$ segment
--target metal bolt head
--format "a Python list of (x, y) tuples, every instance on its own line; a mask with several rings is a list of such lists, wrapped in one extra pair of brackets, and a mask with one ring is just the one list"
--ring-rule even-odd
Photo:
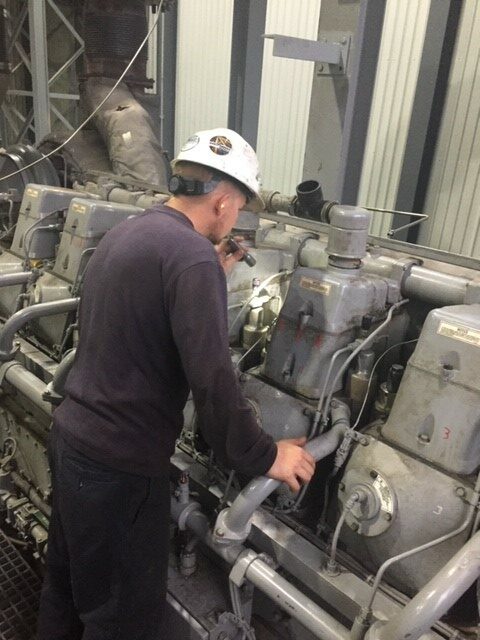
[(350, 528), (354, 531), (358, 531), (359, 527), (359, 524), (357, 522), (353, 522), (350, 524)]
[(340, 482), (339, 485), (339, 490), (343, 492), (344, 490), (345, 492), (345, 484), (344, 482)]
[(465, 497), (466, 493), (466, 491), (464, 487), (460, 486), (455, 489), (455, 492), (458, 497)]
[(221, 528), (217, 528), (215, 532), (215, 534), (216, 536), (221, 538), (224, 537), (225, 533), (223, 529)]
[(391, 521), (392, 519), (392, 514), (387, 512), (388, 513), (384, 513), (384, 519), (387, 521)]
[(429, 443), (430, 441), (430, 437), (426, 434), (419, 434), (418, 438), (421, 442), (425, 443)]
[(372, 479), (376, 479), (378, 475), (378, 474), (375, 470), (371, 470), (370, 472), (370, 476)]

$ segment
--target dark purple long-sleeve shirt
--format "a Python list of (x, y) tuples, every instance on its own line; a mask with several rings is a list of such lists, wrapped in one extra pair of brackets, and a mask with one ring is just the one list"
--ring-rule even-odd
[(74, 365), (66, 383), (67, 397), (53, 415), (56, 426), (73, 447), (95, 460), (127, 472), (153, 476), (164, 473), (182, 425), (184, 404), (191, 388), (203, 436), (221, 460), (232, 468), (250, 475), (263, 475), (275, 461), (276, 447), (271, 437), (261, 430), (241, 392), (229, 356), (225, 276), (212, 244), (195, 230), (187, 217), (170, 207), (158, 206), (116, 226), (103, 238), (90, 261), (84, 283), (79, 314), (80, 338)]

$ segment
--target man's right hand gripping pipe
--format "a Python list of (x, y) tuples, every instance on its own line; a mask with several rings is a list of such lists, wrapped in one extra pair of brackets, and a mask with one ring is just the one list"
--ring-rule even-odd
[(268, 477), (285, 482), (293, 492), (299, 491), (301, 484), (305, 484), (310, 481), (315, 470), (315, 459), (303, 448), (306, 442), (306, 437), (301, 438), (281, 440), (277, 442), (277, 455), (273, 464), (267, 473)]

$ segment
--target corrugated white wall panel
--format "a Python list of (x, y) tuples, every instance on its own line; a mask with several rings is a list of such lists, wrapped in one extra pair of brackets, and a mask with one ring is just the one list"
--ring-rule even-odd
[[(362, 205), (381, 208), (394, 208), (398, 189), (423, 46), (428, 16), (431, 0), (388, 0), (386, 10), (370, 119), (359, 192), (358, 203)], [(391, 214), (374, 214), (370, 232), (376, 235), (385, 235), (391, 225)]]
[(228, 111), (233, 11), (233, 0), (182, 0), (178, 5), (177, 63), (176, 90), (175, 147), (176, 153), (184, 141), (195, 131), (221, 126), (226, 126), (228, 121)]
[[(279, 190), (284, 193), (293, 193), (296, 186), (302, 179), (306, 135), (307, 131), (314, 63), (273, 57), (273, 41), (268, 38), (265, 42), (257, 146), (264, 188)], [(288, 0), (268, 0), (265, 32), (317, 40), (321, 0), (303, 0), (299, 3)]]
[(427, 225), (422, 228), (419, 243), (480, 258), (480, 125), (480, 3), (469, 0), (463, 4), (463, 10), (447, 92), (447, 98), (424, 211), (432, 216)]

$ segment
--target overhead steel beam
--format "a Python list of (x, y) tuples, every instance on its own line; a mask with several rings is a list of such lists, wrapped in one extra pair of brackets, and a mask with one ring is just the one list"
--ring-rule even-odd
[(173, 3), (162, 17), (158, 31), (159, 41), (158, 45), (159, 57), (157, 69), (157, 92), (160, 96), (161, 111), (160, 132), (160, 142), (163, 149), (173, 158), (175, 152), (174, 145), (175, 117), (176, 71), (177, 45), (177, 29), (178, 15), (177, 4)]
[(310, 112), (307, 134), (303, 179), (314, 179), (320, 181), (326, 198), (355, 204), (358, 188), (372, 98), (385, 9), (385, 0), (322, 0), (318, 36), (320, 42), (341, 42), (349, 37), (351, 43), (345, 73), (335, 73), (324, 63), (316, 63), (312, 90)]
[(37, 143), (47, 135), (51, 131), (50, 116), (49, 90), (48, 85), (48, 65), (45, 10), (45, 0), (28, 0), (29, 12), (30, 39), (31, 55), (31, 65), (35, 130), (35, 139)]
[[(447, 87), (459, 25), (462, 7), (462, 3), (457, 0), (437, 0), (431, 2), (410, 123), (405, 149), (395, 208), (421, 213), (423, 210), (431, 173), (436, 145), (446, 99)], [(398, 235), (399, 239), (415, 242), (418, 237), (419, 229), (415, 228)], [(394, 217), (392, 227), (401, 225), (402, 221)]]
[(349, 85), (343, 129), (337, 183), (335, 191), (336, 197), (341, 203), (356, 205), (361, 176), (363, 160), (375, 81), (378, 57), (383, 27), (386, 3), (382, 0), (370, 0), (361, 2), (355, 41), (355, 45), (351, 61), (351, 68)]
[(252, 146), (256, 147), (258, 128), (258, 112), (260, 97), (264, 40), (262, 36), (265, 30), (267, 0), (236, 0), (234, 4), (231, 57), (230, 86), (228, 121), (228, 126), (242, 135)]

